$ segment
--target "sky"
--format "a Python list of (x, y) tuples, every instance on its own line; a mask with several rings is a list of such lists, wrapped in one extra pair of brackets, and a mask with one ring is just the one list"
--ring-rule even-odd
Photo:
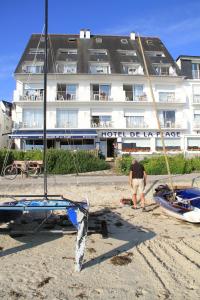
[[(158, 0), (97, 0), (76, 0), (72, 1), (62, 0), (49, 0), (49, 33), (79, 34), (80, 29), (87, 28), (91, 30), (91, 34), (114, 35), (128, 35), (133, 31), (143, 36), (157, 36), (162, 40), (175, 60), (180, 55), (200, 55), (200, 0), (170, 0), (166, 1)], [(41, 33), (44, 27), (44, 0), (0, 0), (0, 34), (1, 38), (0, 53), (0, 100), (12, 101), (13, 93), (15, 86), (15, 82), (13, 74), (28, 41), (32, 33)]]

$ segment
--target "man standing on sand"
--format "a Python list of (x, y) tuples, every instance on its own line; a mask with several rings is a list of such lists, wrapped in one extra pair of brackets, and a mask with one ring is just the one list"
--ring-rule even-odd
[(144, 169), (143, 165), (140, 164), (137, 160), (133, 159), (132, 162), (132, 164), (130, 168), (129, 181), (129, 183), (132, 189), (133, 193), (132, 199), (133, 201), (133, 209), (137, 209), (137, 191), (140, 195), (141, 203), (142, 210), (145, 211), (145, 203), (144, 190), (146, 185), (146, 181), (147, 175)]

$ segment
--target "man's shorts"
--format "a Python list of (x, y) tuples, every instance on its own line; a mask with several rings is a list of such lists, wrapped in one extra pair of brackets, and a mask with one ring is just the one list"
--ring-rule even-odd
[(132, 188), (133, 194), (137, 194), (137, 192), (140, 194), (144, 193), (145, 186), (144, 185), (144, 179), (142, 178), (133, 178), (132, 181)]

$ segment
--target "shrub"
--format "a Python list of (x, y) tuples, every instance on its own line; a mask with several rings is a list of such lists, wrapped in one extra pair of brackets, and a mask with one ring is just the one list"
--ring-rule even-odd
[(123, 155), (122, 157), (118, 157), (116, 160), (115, 167), (117, 172), (120, 173), (125, 174), (123, 175), (128, 175), (129, 173), (130, 168), (133, 158), (132, 156), (128, 155)]

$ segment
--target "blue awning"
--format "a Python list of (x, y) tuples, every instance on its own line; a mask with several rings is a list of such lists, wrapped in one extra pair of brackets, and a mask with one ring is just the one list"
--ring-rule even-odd
[[(46, 137), (47, 135), (47, 139), (93, 139), (98, 136), (96, 130), (51, 130), (47, 130)], [(43, 131), (23, 130), (25, 131), (16, 130), (18, 131), (14, 131), (11, 135), (10, 133), (9, 138), (14, 139), (42, 139), (43, 137)]]

